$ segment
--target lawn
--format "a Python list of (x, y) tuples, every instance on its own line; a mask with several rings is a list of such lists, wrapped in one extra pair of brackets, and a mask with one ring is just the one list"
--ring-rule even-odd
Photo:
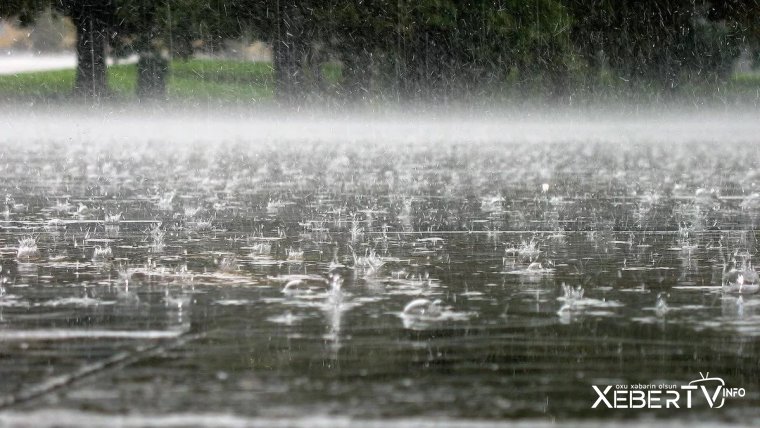
[[(192, 104), (248, 104), (272, 100), (274, 93), (274, 79), (272, 66), (268, 63), (227, 60), (192, 59), (173, 61), (167, 87), (169, 99), (174, 102)], [(0, 75), (0, 100), (48, 101), (69, 99), (75, 76), (74, 70), (53, 71)], [(697, 83), (681, 85), (676, 92), (670, 94), (689, 102), (716, 103), (748, 102), (755, 105), (760, 104), (760, 73), (736, 74), (729, 82), (718, 84)], [(628, 102), (658, 102), (661, 98), (658, 91), (645, 87), (632, 88), (618, 79), (601, 79), (595, 84), (577, 86), (573, 91), (574, 101), (617, 102), (624, 100)], [(108, 68), (108, 82), (113, 100), (129, 102), (135, 100), (136, 65), (119, 64)], [(494, 88), (495, 93), (501, 91), (503, 98), (496, 93), (487, 95), (506, 100), (533, 95), (540, 98), (541, 89), (521, 87), (511, 80), (506, 87)], [(321, 72), (327, 81), (328, 87), (323, 95), (334, 93), (341, 78), (340, 64), (327, 64)]]
[[(272, 99), (273, 93), (273, 74), (271, 65), (267, 63), (246, 62), (226, 60), (207, 60), (193, 59), (185, 61), (174, 61), (171, 66), (170, 76), (167, 87), (168, 97), (173, 101), (200, 102), (208, 101), (237, 102), (253, 102)], [(13, 100), (22, 99), (39, 100), (64, 99), (70, 94), (75, 76), (75, 70), (58, 70), (8, 75), (0, 75), (0, 98)], [(114, 99), (128, 101), (135, 98), (136, 66), (132, 64), (126, 65), (111, 65), (108, 70), (108, 84)]]

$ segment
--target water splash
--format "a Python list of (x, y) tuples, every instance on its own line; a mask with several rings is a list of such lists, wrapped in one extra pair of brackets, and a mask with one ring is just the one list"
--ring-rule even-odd
[(37, 246), (37, 242), (35, 238), (31, 236), (27, 236), (18, 240), (17, 259), (21, 260), (26, 261), (32, 260), (38, 258), (40, 254)]

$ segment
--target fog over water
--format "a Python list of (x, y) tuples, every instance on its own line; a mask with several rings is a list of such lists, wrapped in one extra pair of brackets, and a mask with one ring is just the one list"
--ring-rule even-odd
[[(131, 107), (76, 109), (69, 113), (60, 113), (47, 108), (32, 111), (28, 108), (8, 111), (0, 117), (0, 121), (5, 131), (0, 137), (7, 143), (70, 139), (74, 144), (79, 141), (107, 145), (113, 142), (160, 142), (226, 144), (243, 141), (258, 142), (289, 143), (319, 142), (348, 144), (361, 143), (418, 143), (423, 145), (430, 142), (463, 143), (530, 143), (568, 141), (644, 142), (708, 142), (750, 143), (756, 141), (759, 129), (757, 109), (748, 108), (715, 110), (704, 108), (694, 110), (662, 107), (645, 110), (622, 108), (555, 109), (543, 110), (538, 108), (472, 111), (458, 112), (447, 109), (400, 110), (396, 108), (354, 113), (343, 110), (334, 112), (311, 109), (300, 111), (269, 109), (254, 110), (246, 109), (165, 109), (148, 104), (144, 110)], [(163, 149), (167, 144), (154, 144)]]

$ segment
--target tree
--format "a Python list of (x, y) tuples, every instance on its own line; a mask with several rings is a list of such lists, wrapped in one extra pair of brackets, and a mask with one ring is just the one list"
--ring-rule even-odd
[(244, 35), (249, 38), (256, 38), (269, 42), (272, 47), (275, 94), (279, 101), (286, 104), (297, 102), (306, 93), (308, 76), (319, 76), (312, 67), (309, 59), (314, 50), (314, 44), (325, 23), (321, 20), (318, 12), (325, 9), (323, 2), (315, 0), (241, 0), (227, 1), (221, 0), (218, 8), (209, 15), (214, 20), (205, 19), (208, 31), (223, 40)]
[[(554, 86), (561, 89), (565, 86), (566, 64), (572, 50), (568, 32), (561, 29), (569, 27), (569, 14), (556, 0), (535, 0), (523, 2), (484, 0), (364, 0), (323, 2), (318, 9), (322, 24), (331, 35), (330, 44), (343, 66), (343, 82), (345, 93), (352, 98), (361, 98), (378, 85), (393, 87), (399, 99), (425, 99), (446, 100), (501, 87), (515, 70), (525, 76), (550, 75)], [(558, 88), (549, 91), (559, 93)]]
[(0, 17), (16, 17), (22, 25), (30, 25), (38, 15), (42, 11), (46, 8), (51, 6), (53, 0), (5, 0), (0, 3)]
[(99, 98), (106, 94), (106, 49), (114, 21), (115, 11), (115, 5), (113, 0), (7, 0), (0, 4), (0, 16), (16, 16), (22, 24), (28, 25), (32, 23), (42, 10), (52, 7), (72, 19), (77, 31), (77, 66), (74, 92), (83, 96)]
[(501, 91), (508, 86), (538, 89), (553, 96), (564, 96), (574, 69), (590, 70), (595, 79), (605, 72), (629, 82), (675, 89), (685, 80), (726, 79), (742, 45), (760, 53), (760, 0), (524, 0), (29, 0), (6, 0), (0, 4), (0, 16), (18, 16), (22, 23), (30, 23), (43, 8), (53, 7), (71, 17), (77, 29), (77, 74), (75, 91), (94, 98), (105, 94), (105, 51), (109, 43), (115, 53), (138, 53), (138, 94), (164, 96), (168, 57), (188, 58), (195, 49), (215, 52), (231, 39), (259, 39), (272, 44), (275, 94), (284, 102), (297, 102), (309, 90), (323, 85), (322, 69), (326, 60), (341, 62), (340, 94), (357, 101), (384, 90), (402, 99), (425, 99), (444, 100)]
[(752, 57), (754, 67), (760, 67), (760, 0), (725, 0), (711, 3), (707, 12), (708, 21), (722, 23), (724, 28), (729, 30), (734, 39), (740, 41), (749, 51)]
[(87, 97), (99, 98), (107, 94), (106, 65), (106, 51), (115, 20), (115, 5), (113, 0), (56, 0), (55, 6), (63, 13), (71, 18), (77, 30), (77, 42), (76, 46), (77, 60), (77, 66), (74, 92)]
[(115, 12), (119, 23), (118, 28), (112, 41), (112, 50), (119, 56), (128, 56), (135, 53), (138, 57), (137, 68), (136, 94), (140, 100), (166, 99), (166, 84), (169, 68), (168, 62), (163, 53), (169, 19), (164, 15), (171, 11), (171, 0), (135, 0), (127, 1), (121, 0), (117, 6)]
[(746, 6), (757, 1), (732, 0), (725, 2), (710, 2), (703, 0), (623, 0), (572, 0), (566, 4), (576, 18), (572, 28), (573, 41), (585, 59), (597, 72), (606, 66), (618, 77), (633, 84), (645, 84), (669, 91), (675, 91), (683, 81), (721, 80), (726, 78), (743, 42), (739, 23), (744, 20), (748, 27), (758, 20), (757, 10), (752, 13)]

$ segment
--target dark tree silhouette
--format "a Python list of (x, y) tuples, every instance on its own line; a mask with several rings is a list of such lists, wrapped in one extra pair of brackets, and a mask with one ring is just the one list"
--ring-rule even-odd
[(0, 16), (17, 16), (22, 24), (31, 24), (41, 11), (51, 7), (71, 18), (77, 30), (77, 66), (74, 92), (79, 95), (94, 98), (99, 98), (106, 95), (106, 51), (114, 22), (115, 10), (115, 4), (113, 0), (4, 0), (0, 5)]
[(56, 7), (71, 18), (77, 30), (77, 42), (76, 46), (77, 60), (77, 66), (74, 90), (76, 94), (92, 97), (101, 97), (107, 95), (106, 62), (106, 52), (114, 22), (115, 12), (115, 5), (113, 0), (57, 0)]

